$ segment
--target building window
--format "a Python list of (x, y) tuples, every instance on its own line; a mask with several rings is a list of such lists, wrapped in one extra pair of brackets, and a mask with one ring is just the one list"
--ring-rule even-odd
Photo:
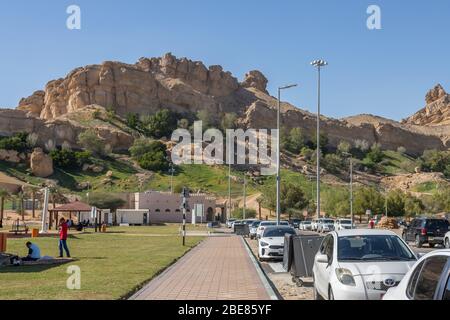
[(160, 213), (160, 209), (156, 209), (155, 211), (156, 213)]
[(176, 209), (175, 211), (176, 213), (180, 213), (182, 211), (180, 209)]
[(166, 209), (165, 212), (167, 213), (171, 213), (171, 210), (170, 209)]

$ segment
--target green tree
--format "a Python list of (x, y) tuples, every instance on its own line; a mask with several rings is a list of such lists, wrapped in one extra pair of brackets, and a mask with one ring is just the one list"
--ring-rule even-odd
[(384, 204), (385, 202), (383, 197), (380, 192), (378, 192), (375, 188), (369, 187), (363, 187), (356, 190), (354, 194), (354, 210), (355, 214), (361, 215), (365, 214), (367, 210), (371, 210), (372, 214), (382, 214), (384, 211)]
[(100, 138), (94, 129), (89, 129), (79, 134), (78, 139), (78, 143), (85, 149), (91, 152), (95, 155), (100, 156), (104, 156), (108, 155), (109, 150), (108, 149), (104, 139)]
[(351, 144), (349, 142), (345, 141), (340, 141), (340, 142), (337, 147), (338, 152), (341, 154), (346, 154), (350, 152), (351, 150)]
[(163, 172), (169, 170), (169, 162), (167, 158), (167, 150), (166, 145), (159, 141), (154, 141), (147, 139), (143, 138), (135, 140), (134, 145), (130, 148), (130, 152), (134, 160), (136, 160), (140, 166), (144, 169), (153, 171), (158, 172)]
[(368, 162), (377, 164), (381, 162), (383, 160), (384, 156), (384, 155), (379, 144), (374, 144), (371, 148), (369, 152), (367, 153), (366, 158), (368, 161)]
[(238, 118), (236, 114), (237, 113), (225, 113), (221, 121), (221, 127), (223, 132), (226, 132), (226, 130), (233, 129), (237, 128), (236, 127), (236, 122)]
[(164, 109), (151, 116), (145, 117), (142, 122), (143, 122), (143, 128), (147, 136), (154, 137), (152, 138), (160, 139), (164, 137), (169, 137), (177, 127), (178, 118), (177, 120), (177, 114), (167, 109)]
[(127, 126), (133, 129), (138, 130), (139, 130), (142, 124), (137, 113), (128, 113), (126, 116), (126, 122)]
[(348, 190), (341, 188), (331, 188), (333, 189), (328, 189), (323, 192), (322, 202), (322, 206), (327, 215), (331, 216), (340, 217), (347, 217), (350, 213), (350, 196)]
[(411, 195), (407, 195), (405, 201), (405, 215), (408, 217), (412, 217), (420, 215), (424, 213), (425, 207), (424, 203), (420, 199), (415, 197)]
[(344, 161), (339, 155), (335, 154), (326, 154), (323, 160), (322, 164), (325, 169), (330, 172), (336, 174), (340, 172), (344, 165)]
[[(328, 136), (327, 134), (322, 132), (320, 135), (320, 140), (319, 138), (321, 152), (324, 154), (328, 151), (327, 147), (329, 142)], [(317, 148), (317, 135), (315, 132), (313, 139), (313, 141), (311, 141), (313, 148), (315, 151)]]
[(405, 214), (405, 195), (402, 191), (398, 190), (393, 190), (388, 193), (387, 198), (387, 207), (388, 215), (391, 216), (397, 217), (404, 216)]
[(433, 197), (433, 201), (435, 208), (436, 212), (450, 212), (450, 188), (444, 188), (444, 189), (437, 192)]
[(300, 186), (292, 184), (282, 184), (281, 189), (281, 196), (280, 205), (282, 213), (289, 213), (289, 220), (294, 212), (298, 214), (299, 212), (307, 207), (309, 202)]
[(295, 154), (299, 154), (302, 149), (305, 145), (305, 138), (301, 129), (297, 127), (291, 130), (287, 138), (286, 145), (286, 149)]
[(421, 166), (424, 171), (441, 172), (445, 172), (450, 164), (450, 151), (427, 150), (425, 150), (420, 160), (421, 162)]
[(215, 124), (215, 120), (212, 114), (207, 109), (203, 109), (203, 110), (198, 111), (196, 115), (198, 120), (202, 121), (203, 130), (207, 130), (209, 128), (213, 127)]

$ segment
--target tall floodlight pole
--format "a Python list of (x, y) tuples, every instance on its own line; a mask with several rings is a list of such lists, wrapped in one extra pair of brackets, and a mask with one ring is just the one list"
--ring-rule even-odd
[(353, 159), (351, 155), (350, 158), (350, 204), (351, 222), (351, 229), (354, 229), (354, 222), (353, 203)]
[(278, 96), (277, 119), (277, 129), (278, 133), (277, 138), (277, 166), (276, 189), (276, 207), (277, 225), (280, 225), (280, 213), (281, 209), (280, 200), (281, 202), (280, 195), (280, 184), (281, 180), (280, 173), (280, 139), (281, 133), (280, 128), (281, 106), (281, 91), (295, 87), (297, 87), (297, 84), (293, 84), (291, 85), (284, 86), (278, 88)]
[[(231, 217), (231, 212), (232, 208), (231, 201), (231, 150), (228, 150), (228, 161), (229, 165), (228, 172), (228, 219), (232, 218)], [(229, 143), (228, 148), (230, 148), (230, 144)], [(234, 147), (233, 148), (234, 150)]]
[(169, 170), (171, 174), (171, 192), (173, 195), (173, 178), (175, 170), (173, 166), (173, 163), (170, 163), (170, 168)]
[(323, 60), (316, 60), (312, 62), (311, 61), (311, 65), (317, 68), (318, 74), (318, 94), (317, 117), (317, 133), (316, 131), (317, 139), (317, 170), (317, 187), (316, 185), (317, 191), (317, 219), (320, 219), (321, 210), (320, 195), (320, 156), (321, 152), (320, 147), (320, 126), (321, 104), (321, 68), (329, 64)]
[(244, 173), (244, 181), (243, 198), (243, 218), (245, 221), (246, 217), (246, 177)]

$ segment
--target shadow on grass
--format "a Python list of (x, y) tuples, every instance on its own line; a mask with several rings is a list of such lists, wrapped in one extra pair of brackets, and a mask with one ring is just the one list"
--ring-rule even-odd
[(32, 265), (18, 266), (11, 266), (1, 267), (0, 270), (0, 274), (5, 274), (26, 273), (39, 273), (70, 263), (76, 262), (78, 260), (70, 260), (72, 261), (67, 261), (55, 264)]

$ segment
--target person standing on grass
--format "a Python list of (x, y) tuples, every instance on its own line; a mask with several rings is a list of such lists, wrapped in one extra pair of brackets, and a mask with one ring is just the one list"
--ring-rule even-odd
[(60, 251), (59, 257), (63, 259), (63, 248), (66, 253), (67, 257), (70, 258), (70, 253), (67, 245), (68, 229), (68, 225), (65, 219), (61, 218), (59, 222), (59, 253)]

